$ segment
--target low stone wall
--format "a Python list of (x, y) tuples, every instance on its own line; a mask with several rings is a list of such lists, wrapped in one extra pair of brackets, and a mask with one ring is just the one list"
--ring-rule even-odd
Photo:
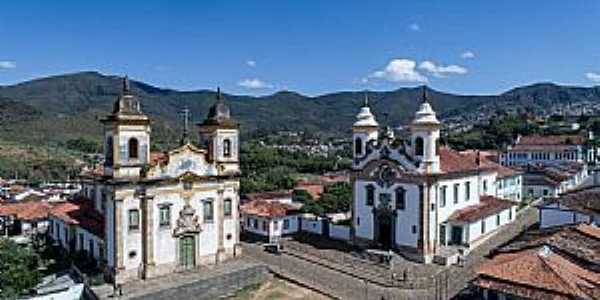
[(216, 299), (248, 286), (261, 283), (267, 280), (270, 276), (268, 267), (265, 265), (258, 265), (237, 271), (203, 279), (190, 283), (167, 289), (148, 295), (131, 298), (129, 299), (154, 299), (159, 300), (182, 299), (193, 299), (197, 300), (210, 299)]

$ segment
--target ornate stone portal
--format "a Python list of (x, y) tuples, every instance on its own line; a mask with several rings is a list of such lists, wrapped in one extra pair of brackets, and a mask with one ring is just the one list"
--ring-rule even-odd
[(395, 235), (396, 213), (391, 206), (391, 195), (387, 194), (380, 194), (380, 202), (377, 208), (373, 208), (375, 240), (377, 244), (377, 246), (385, 250), (392, 249), (395, 247)]
[(181, 211), (180, 211), (176, 226), (173, 231), (173, 236), (177, 237), (186, 234), (199, 234), (202, 230), (198, 217), (195, 213), (195, 209), (191, 207), (188, 199), (184, 207)]

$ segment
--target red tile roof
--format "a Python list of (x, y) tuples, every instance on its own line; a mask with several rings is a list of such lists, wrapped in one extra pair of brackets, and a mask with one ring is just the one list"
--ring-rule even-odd
[(46, 202), (38, 201), (22, 201), (10, 203), (6, 202), (0, 203), (0, 215), (4, 216), (11, 215), (15, 215), (18, 220), (34, 221), (35, 220), (47, 219), (50, 211), (52, 209), (52, 205)]
[(574, 298), (589, 299), (598, 299), (600, 295), (600, 274), (586, 269), (572, 262), (561, 255), (553, 252), (546, 247), (541, 247), (516, 252), (499, 254), (479, 268), (478, 278), (474, 283), (481, 287), (532, 299), (570, 299)]
[(295, 189), (298, 190), (303, 190), (310, 194), (312, 198), (316, 200), (320, 198), (321, 194), (324, 192), (324, 188), (323, 184), (316, 182), (301, 182), (296, 185)]
[(465, 154), (461, 154), (461, 153), (448, 147), (440, 147), (438, 153), (440, 157), (440, 168), (442, 172), (451, 173), (458, 172), (462, 172), (475, 171), (480, 169), (475, 160), (470, 157), (470, 155)]
[(293, 190), (286, 190), (284, 191), (273, 191), (257, 193), (249, 193), (244, 196), (250, 201), (263, 200), (272, 200), (286, 198), (292, 199)]
[(590, 187), (584, 188), (570, 191), (560, 195), (560, 197), (556, 198), (546, 198), (541, 205), (546, 205), (555, 203), (559, 203), (564, 206), (568, 207), (568, 208), (587, 215), (591, 215), (600, 214), (600, 186), (592, 186)]
[(600, 272), (600, 240), (600, 230), (597, 226), (585, 224), (558, 226), (550, 228), (527, 230), (524, 234), (520, 235), (508, 244), (494, 250), (494, 252), (501, 253), (520, 251), (524, 249), (537, 248), (545, 245), (549, 247), (554, 251), (569, 257), (573, 261), (578, 263), (593, 271)]
[(291, 214), (297, 210), (296, 208), (290, 205), (283, 203), (271, 201), (260, 200), (256, 200), (247, 203), (241, 206), (241, 213), (246, 214), (264, 217), (282, 217)]
[[(510, 177), (521, 173), (517, 171), (508, 167), (503, 166), (496, 162), (497, 160), (497, 153), (492, 151), (479, 151), (480, 160), (480, 164), (481, 168), (489, 169), (494, 170), (497, 172), (499, 178)], [(477, 150), (466, 150), (459, 153), (465, 156), (465, 158), (474, 163), (476, 163), (477, 159)]]
[(168, 153), (162, 152), (151, 152), (150, 155), (150, 163), (153, 164), (164, 164), (168, 162), (169, 158), (169, 157)]
[(79, 198), (80, 199), (76, 199), (58, 203), (53, 208), (49, 214), (63, 221), (68, 224), (78, 225), (79, 226), (100, 238), (104, 238), (104, 216), (95, 210), (94, 204), (91, 200)]
[(519, 140), (517, 144), (520, 145), (583, 145), (585, 142), (585, 138), (580, 135), (543, 135), (536, 134), (532, 135), (522, 136)]
[(600, 227), (594, 225), (586, 224), (579, 224), (576, 228), (576, 230), (582, 233), (598, 240), (600, 240)]
[(493, 215), (517, 205), (517, 203), (513, 201), (499, 198), (493, 196), (485, 195), (480, 196), (480, 203), (474, 204), (461, 209), (457, 210), (452, 213), (448, 219), (448, 221), (461, 222), (473, 222), (481, 219), (485, 217)]

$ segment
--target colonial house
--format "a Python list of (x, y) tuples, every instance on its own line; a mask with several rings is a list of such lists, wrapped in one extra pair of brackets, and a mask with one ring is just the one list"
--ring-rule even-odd
[(490, 260), (485, 262), (478, 270), (478, 276), (474, 283), (481, 293), (479, 299), (491, 300), (522, 299), (542, 300), (551, 299), (600, 299), (600, 256), (598, 250), (600, 246), (600, 228), (592, 225), (580, 224), (575, 226), (567, 226), (555, 227), (551, 230), (537, 230), (529, 231), (512, 242), (495, 251)]
[(534, 163), (580, 162), (596, 162), (596, 148), (592, 146), (593, 134), (587, 138), (583, 135), (540, 135), (536, 134), (526, 136), (518, 136), (513, 145), (508, 146), (505, 150), (500, 153), (499, 160), (502, 165), (507, 166), (522, 166)]
[(467, 150), (462, 152), (462, 154), (476, 155), (480, 155), (481, 164), (487, 168), (496, 170), (497, 174), (494, 188), (496, 197), (512, 200), (518, 202), (522, 201), (523, 171), (504, 166), (498, 163), (497, 153), (494, 151), (481, 151)]
[[(142, 111), (141, 102), (131, 91), (129, 81), (125, 77), (121, 94), (115, 102), (112, 113), (101, 120), (104, 127), (104, 163), (101, 169), (85, 174), (81, 177), (82, 189), (78, 199), (68, 203), (63, 216), (56, 214), (53, 237), (61, 242), (63, 246), (79, 251), (91, 245), (90, 240), (95, 240), (92, 252), (97, 253), (108, 278), (118, 284), (132, 280), (149, 278), (173, 272), (217, 263), (239, 254), (239, 214), (237, 210), (239, 199), (239, 135), (238, 124), (231, 118), (229, 109), (219, 91), (205, 121), (199, 124), (199, 141), (195, 143), (188, 139), (187, 114), (181, 146), (168, 152), (150, 153), (150, 142), (151, 125), (150, 118)], [(97, 232), (86, 225), (83, 216), (99, 214), (98, 222), (102, 228)], [(83, 232), (83, 244), (79, 241)]]
[(52, 208), (50, 212), (48, 230), (47, 232), (49, 237), (54, 240), (56, 245), (60, 246), (68, 252), (85, 252), (90, 258), (94, 259), (98, 262), (103, 263), (106, 258), (106, 253), (104, 244), (105, 234), (105, 227), (104, 216), (94, 208), (94, 203), (88, 199), (80, 196), (67, 201), (56, 203)]
[(576, 188), (589, 176), (587, 168), (587, 164), (575, 162), (560, 162), (562, 163), (542, 164), (529, 165), (522, 167), (523, 177), (523, 196), (528, 198), (535, 199), (542, 197), (556, 197), (560, 194)]
[(48, 202), (36, 200), (32, 200), (30, 201), (8, 202), (0, 202), (0, 235), (14, 236), (17, 235), (26, 235), (40, 233), (45, 233), (48, 227), (48, 221), (49, 215), (52, 205)]
[(567, 224), (592, 223), (600, 226), (600, 187), (593, 186), (568, 192), (563, 194), (558, 197), (552, 197), (544, 198), (542, 202), (537, 205), (539, 213), (540, 227), (545, 228)]
[(244, 232), (269, 242), (277, 242), (282, 236), (286, 235), (293, 234), (299, 231), (299, 206), (288, 202), (269, 201), (260, 199), (245, 203), (240, 207), (241, 215), (241, 225)]
[(352, 239), (356, 245), (394, 250), (401, 255), (427, 263), (432, 262), (435, 255), (467, 251), (476, 246), (496, 229), (514, 220), (516, 202), (496, 197), (498, 172), (495, 167), (483, 164), (478, 152), (462, 153), (439, 145), (441, 124), (432, 108), (424, 87), (423, 100), (410, 126), (409, 140), (396, 139), (390, 127), (380, 128), (366, 100), (358, 115), (353, 127), (353, 166), (352, 183), (354, 197), (352, 211)]

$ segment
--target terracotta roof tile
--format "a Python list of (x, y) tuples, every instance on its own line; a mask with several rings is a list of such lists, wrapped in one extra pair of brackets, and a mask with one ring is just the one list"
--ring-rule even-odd
[(249, 193), (244, 196), (250, 201), (263, 200), (272, 200), (276, 199), (287, 198), (291, 199), (292, 197), (293, 191), (291, 190), (286, 190), (284, 191), (273, 191), (257, 193)]
[(168, 153), (162, 152), (151, 152), (150, 155), (150, 163), (153, 164), (164, 164), (168, 163), (169, 157)]
[(583, 224), (577, 225), (570, 225), (541, 229), (529, 230), (524, 233), (508, 244), (496, 249), (495, 252), (500, 253), (513, 252), (531, 248), (536, 248), (545, 245), (549, 247), (556, 252), (566, 255), (576, 262), (578, 262), (593, 271), (600, 272), (600, 240), (600, 228), (593, 225)]
[(241, 212), (244, 214), (266, 217), (280, 217), (290, 215), (298, 210), (294, 207), (284, 203), (276, 202), (261, 200), (256, 200), (247, 203), (241, 206)]
[(594, 225), (586, 224), (579, 224), (576, 228), (576, 230), (582, 233), (599, 240), (600, 242), (600, 227)]
[(499, 254), (481, 266), (478, 272), (479, 278), (475, 284), (485, 288), (498, 289), (504, 292), (520, 296), (530, 297), (534, 299), (553, 299), (551, 298), (539, 298), (538, 291), (545, 296), (552, 295), (567, 295), (574, 298), (593, 299), (600, 297), (600, 274), (587, 270), (545, 247), (540, 247), (516, 252)]
[(66, 223), (80, 226), (84, 229), (97, 236), (100, 238), (104, 238), (104, 216), (95, 210), (94, 203), (88, 199), (79, 198), (58, 203), (52, 208), (50, 214), (60, 219)]
[(448, 221), (461, 222), (473, 222), (482, 219), (482, 218), (496, 214), (513, 206), (517, 205), (517, 203), (510, 200), (502, 199), (493, 196), (485, 195), (480, 196), (480, 203), (474, 204), (461, 209), (457, 210), (452, 213), (448, 219)]
[(546, 198), (541, 205), (545, 205), (549, 204), (558, 203), (571, 209), (588, 215), (600, 214), (600, 186), (593, 186), (591, 187), (585, 188), (571, 191), (563, 194), (557, 198)]
[(52, 205), (47, 202), (37, 201), (19, 201), (21, 202), (4, 203), (0, 203), (0, 215), (6, 216), (7, 215), (15, 215), (17, 219), (31, 221), (43, 219), (47, 219), (50, 211), (52, 209)]
[(519, 140), (518, 145), (583, 145), (585, 142), (585, 138), (580, 135), (543, 135), (535, 134), (533, 135), (522, 136)]
[(474, 159), (471, 159), (469, 155), (463, 154), (459, 152), (448, 147), (440, 147), (438, 153), (440, 157), (440, 168), (442, 172), (451, 173), (458, 172), (475, 171), (480, 169), (480, 166), (477, 165)]
[[(518, 171), (502, 165), (497, 162), (497, 153), (494, 151), (479, 151), (480, 161), (480, 167), (493, 170), (497, 172), (499, 178), (508, 177), (516, 175), (522, 173)], [(464, 157), (475, 164), (477, 160), (477, 150), (467, 150), (459, 152), (467, 157)]]

